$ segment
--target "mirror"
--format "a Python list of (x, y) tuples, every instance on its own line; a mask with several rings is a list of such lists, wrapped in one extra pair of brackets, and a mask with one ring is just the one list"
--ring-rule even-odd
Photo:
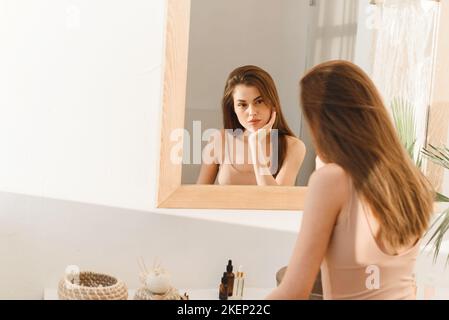
[[(373, 79), (387, 99), (386, 104), (391, 106), (394, 101), (405, 101), (404, 96), (418, 102), (416, 110), (417, 145), (425, 142), (427, 130), (427, 116), (430, 99), (438, 9), (437, 1), (415, 0), (421, 11), (403, 9), (401, 1), (337, 0), (231, 0), (221, 1), (199, 0), (168, 0), (168, 7), (165, 74), (158, 207), (182, 208), (277, 209), (281, 210), (302, 209), (308, 179), (316, 166), (316, 157), (307, 126), (300, 112), (298, 86), (299, 80), (309, 68), (321, 62), (333, 59), (349, 60), (361, 66)], [(292, 134), (306, 146), (306, 152), (300, 167), (289, 173), (292, 182), (282, 186), (261, 186), (257, 179), (233, 179), (220, 183), (220, 169), (211, 175), (211, 182), (198, 184), (201, 168), (204, 163), (204, 155), (214, 134), (225, 128), (222, 104), (226, 84), (231, 71), (247, 65), (256, 66), (267, 72), (273, 81), (280, 100), (278, 119), (281, 114)], [(416, 57), (404, 64), (402, 58), (408, 52), (395, 49), (402, 38), (393, 38), (391, 20), (395, 10), (403, 10), (404, 20), (395, 26), (401, 36), (410, 25), (410, 19), (415, 19), (414, 29), (424, 30), (404, 45), (405, 50), (414, 50)], [(273, 104), (257, 86), (243, 84), (243, 88), (256, 90), (240, 93), (244, 98), (236, 98), (236, 89), (232, 91), (232, 101), (244, 100), (246, 108), (257, 110), (256, 103), (267, 104), (270, 111), (260, 124), (260, 128), (271, 119)], [(252, 175), (251, 150), (243, 148), (243, 167), (235, 167), (235, 176)], [(411, 95), (414, 91), (412, 84), (404, 89), (404, 70), (415, 72), (411, 81), (421, 80), (421, 96)], [(391, 84), (386, 85), (388, 76), (395, 75), (395, 95), (390, 93)], [(238, 116), (235, 102), (232, 111), (236, 116), (245, 131), (250, 132)], [(393, 59), (386, 53), (398, 50), (398, 55)], [(233, 175), (228, 167), (224, 176)], [(238, 146), (230, 158), (235, 160)], [(267, 154), (272, 149), (268, 143)], [(420, 68), (411, 68), (416, 63)], [(434, 3), (429, 6), (420, 3)]]
[[(201, 151), (207, 147), (208, 138), (207, 129), (224, 129), (222, 104), (223, 94), (229, 74), (236, 68), (247, 65), (255, 65), (266, 71), (272, 78), (280, 99), (280, 110), (294, 136), (302, 141), (307, 140), (305, 125), (302, 120), (299, 104), (298, 81), (308, 67), (325, 60), (339, 58), (354, 61), (356, 53), (357, 36), (360, 0), (322, 1), (305, 1), (291, 0), (277, 1), (267, 0), (223, 1), (191, 0), (185, 119), (184, 154), (182, 174), (182, 184), (197, 184), (202, 162)], [(224, 148), (229, 163), (220, 162), (218, 172), (213, 172), (205, 175), (216, 175), (215, 184), (232, 184), (257, 185), (255, 170), (252, 165), (248, 144), (241, 139), (226, 135)], [(305, 141), (307, 145), (306, 157), (298, 170), (292, 168), (287, 174), (296, 176), (292, 185), (305, 186), (315, 167), (315, 154), (312, 143)], [(233, 105), (226, 105), (226, 111), (237, 107)], [(246, 156), (239, 159), (240, 152)], [(370, 47), (364, 49), (368, 54)], [(266, 117), (264, 125), (270, 118)], [(253, 117), (247, 113), (245, 117)], [(258, 112), (256, 107), (252, 111)], [(243, 106), (250, 107), (249, 103)], [(299, 150), (299, 156), (303, 156)]]

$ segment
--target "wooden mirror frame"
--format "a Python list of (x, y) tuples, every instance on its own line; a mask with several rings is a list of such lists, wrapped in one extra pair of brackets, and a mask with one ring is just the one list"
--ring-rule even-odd
[[(187, 79), (187, 72), (191, 0), (166, 0), (165, 51), (163, 93), (161, 123), (161, 139), (156, 204), (158, 208), (219, 209), (292, 210), (303, 210), (307, 187), (245, 186), (188, 185), (181, 185), (182, 169), (182, 164), (173, 164), (170, 160), (170, 153), (174, 143), (170, 139), (171, 132), (184, 127)], [(449, 53), (449, 42), (446, 38), (448, 24), (446, 20), (449, 16), (449, 4), (438, 0), (432, 0), (440, 3), (440, 17), (434, 71), (431, 100), (429, 108), (430, 116), (428, 123), (427, 141), (437, 145), (444, 142), (442, 137), (447, 135), (448, 128), (445, 119), (446, 113), (440, 113), (449, 107), (449, 98), (445, 85), (448, 79), (447, 70), (449, 63), (446, 58)], [(443, 176), (440, 167), (434, 171), (426, 172), (435, 188), (440, 189)]]
[(251, 186), (181, 185), (182, 169), (182, 164), (175, 164), (170, 161), (170, 155), (174, 142), (170, 140), (170, 134), (175, 130), (184, 127), (186, 96), (190, 16), (191, 0), (167, 0), (165, 39), (165, 57), (161, 125), (161, 142), (160, 149), (157, 203), (158, 208), (236, 209), (275, 210), (302, 210), (307, 187)]

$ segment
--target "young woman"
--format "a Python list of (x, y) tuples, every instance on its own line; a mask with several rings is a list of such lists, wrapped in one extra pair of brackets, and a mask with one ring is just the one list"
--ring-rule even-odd
[(318, 156), (325, 164), (311, 175), (301, 227), (294, 250), (282, 282), (267, 298), (272, 299), (307, 299), (321, 266), (324, 299), (415, 299), (414, 265), (419, 250), (420, 240), (428, 227), (433, 205), (433, 194), (431, 186), (409, 158), (399, 140), (379, 93), (370, 79), (359, 67), (344, 61), (331, 61), (317, 66), (307, 73), (300, 82), (302, 109), (310, 128)]
[(298, 172), (305, 156), (305, 146), (303, 142), (296, 138), (288, 126), (283, 116), (277, 91), (273, 80), (267, 72), (257, 66), (244, 66), (234, 70), (229, 76), (227, 80), (222, 101), (222, 106), (224, 129), (212, 137), (210, 142), (203, 151), (203, 164), (197, 182), (199, 184), (214, 184), (216, 180), (220, 185), (277, 185), (294, 186)]

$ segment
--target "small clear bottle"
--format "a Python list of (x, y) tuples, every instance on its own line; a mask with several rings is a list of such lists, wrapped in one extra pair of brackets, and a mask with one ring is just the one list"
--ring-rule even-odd
[(234, 292), (234, 299), (239, 300), (243, 299), (243, 293), (244, 283), (245, 277), (244, 279), (244, 274), (242, 271), (242, 266), (239, 266), (236, 277), (235, 281)]
[(239, 282), (239, 295), (240, 299), (242, 299), (244, 294), (245, 278), (245, 273), (241, 271), (242, 269), (241, 265), (240, 267), (240, 272), (239, 270), (240, 275)]

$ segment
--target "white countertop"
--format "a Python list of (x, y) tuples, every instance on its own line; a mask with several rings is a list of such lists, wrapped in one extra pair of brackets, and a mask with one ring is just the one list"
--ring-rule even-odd
[[(213, 289), (196, 289), (192, 290), (184, 289), (180, 289), (178, 290), (180, 294), (184, 294), (186, 292), (190, 300), (218, 300), (218, 287)], [(274, 288), (245, 288), (243, 300), (263, 300)], [(44, 300), (58, 300), (57, 289), (51, 288), (45, 288), (44, 291)], [(134, 295), (136, 290), (130, 289), (128, 292), (128, 300), (133, 300)]]

